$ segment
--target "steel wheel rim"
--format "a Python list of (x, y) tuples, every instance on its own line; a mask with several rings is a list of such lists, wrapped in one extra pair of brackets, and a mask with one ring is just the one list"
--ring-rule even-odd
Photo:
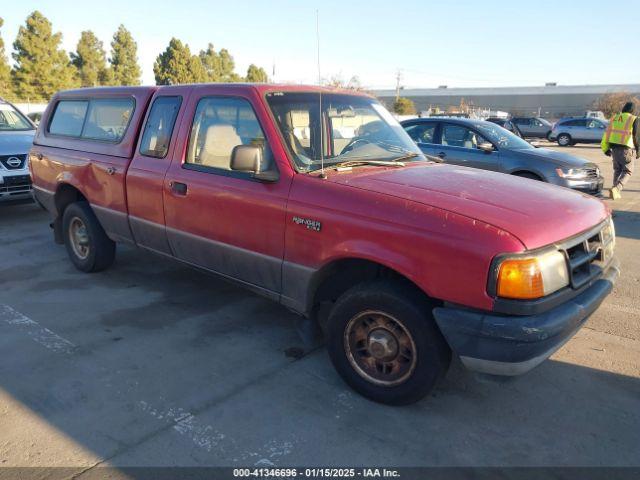
[(75, 255), (82, 260), (86, 259), (90, 254), (89, 238), (86, 226), (82, 220), (78, 217), (73, 217), (69, 225), (69, 236), (72, 249)]
[(344, 348), (352, 368), (364, 379), (376, 385), (389, 386), (399, 385), (407, 380), (415, 369), (417, 362), (417, 351), (414, 340), (406, 327), (392, 315), (381, 311), (369, 310), (357, 314), (348, 322), (344, 332)]
[(559, 139), (560, 144), (563, 145), (567, 145), (569, 142), (567, 137), (565, 136), (561, 136)]

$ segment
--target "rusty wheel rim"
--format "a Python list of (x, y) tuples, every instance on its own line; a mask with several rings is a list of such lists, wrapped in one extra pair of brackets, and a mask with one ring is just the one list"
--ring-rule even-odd
[(69, 237), (71, 241), (71, 246), (74, 253), (77, 257), (83, 260), (89, 256), (90, 250), (90, 242), (86, 226), (80, 218), (74, 216), (69, 225)]
[(417, 353), (415, 343), (407, 328), (397, 319), (387, 313), (380, 311), (368, 310), (358, 314), (349, 321), (345, 329), (344, 338), (344, 348), (351, 365), (358, 374), (366, 380), (377, 385), (392, 386), (405, 382), (411, 375), (415, 369), (417, 361)]

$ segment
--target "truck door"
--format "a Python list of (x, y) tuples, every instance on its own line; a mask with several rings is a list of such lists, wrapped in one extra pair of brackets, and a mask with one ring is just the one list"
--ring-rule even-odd
[[(277, 169), (270, 146), (274, 142), (264, 134), (274, 130), (263, 128), (249, 99), (241, 95), (220, 95), (221, 90), (214, 86), (200, 87), (191, 97), (180, 132), (180, 141), (185, 143), (175, 153), (164, 183), (164, 201), (168, 240), (174, 255), (181, 260), (257, 287), (264, 293), (281, 292), (281, 271), (283, 259), (286, 203), (291, 178), (281, 175), (278, 180), (269, 182), (257, 180), (251, 173), (231, 170), (230, 162), (233, 149), (239, 145), (261, 146), (264, 160)], [(252, 101), (262, 109), (256, 94)]]
[(190, 87), (177, 87), (164, 91), (153, 100), (140, 135), (140, 140), (127, 174), (126, 180), (129, 221), (133, 236), (137, 245), (166, 254), (171, 254), (166, 232), (163, 202), (163, 188), (165, 175), (170, 165), (178, 129), (173, 127), (179, 122), (184, 110), (184, 104), (190, 90)]

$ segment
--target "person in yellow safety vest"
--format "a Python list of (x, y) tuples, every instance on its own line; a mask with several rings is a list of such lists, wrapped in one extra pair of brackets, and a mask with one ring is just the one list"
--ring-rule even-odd
[(627, 102), (620, 113), (615, 114), (611, 119), (601, 141), (601, 147), (603, 152), (608, 156), (612, 157), (614, 173), (613, 186), (610, 191), (610, 198), (614, 200), (621, 198), (621, 191), (626, 183), (632, 175), (634, 167), (634, 161), (640, 154), (640, 150), (638, 147), (638, 118), (633, 114), (635, 105), (631, 102)]

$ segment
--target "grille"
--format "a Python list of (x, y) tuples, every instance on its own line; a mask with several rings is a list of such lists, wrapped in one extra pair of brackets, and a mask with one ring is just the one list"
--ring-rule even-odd
[(587, 178), (591, 178), (596, 179), (599, 177), (599, 168), (596, 166), (590, 167), (587, 167), (584, 169), (587, 175)]
[(571, 285), (574, 289), (578, 289), (600, 275), (613, 256), (615, 244), (615, 234), (613, 224), (608, 219), (605, 223), (592, 231), (565, 246), (565, 250), (569, 263), (569, 269)]
[[(26, 162), (27, 154), (23, 154), (21, 155), (4, 155), (0, 156), (0, 162), (6, 169), (11, 170), (16, 170), (24, 168)], [(13, 165), (11, 163), (15, 163), (15, 157), (21, 162), (19, 164)], [(10, 162), (10, 158), (12, 161)]]

